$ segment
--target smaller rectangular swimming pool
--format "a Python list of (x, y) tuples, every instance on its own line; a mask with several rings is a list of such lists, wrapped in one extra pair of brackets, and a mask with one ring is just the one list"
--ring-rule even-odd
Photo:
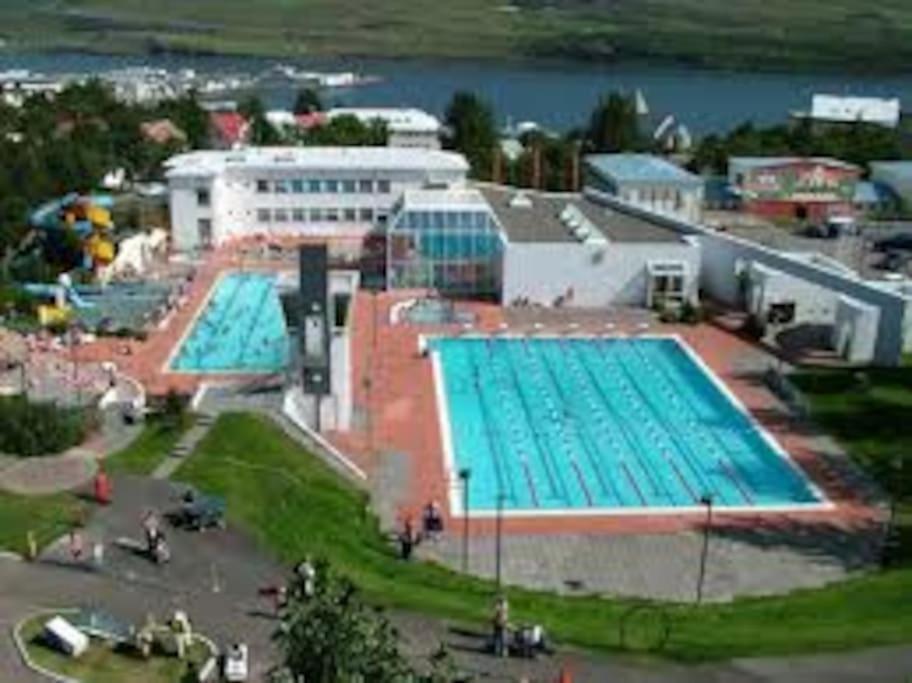
[(286, 367), (289, 357), (289, 341), (283, 311), (276, 287), (276, 276), (271, 274), (248, 272), (233, 272), (221, 276), (216, 283), (203, 311), (197, 316), (189, 333), (172, 359), (169, 369), (173, 372), (243, 374), (268, 374), (281, 371)]

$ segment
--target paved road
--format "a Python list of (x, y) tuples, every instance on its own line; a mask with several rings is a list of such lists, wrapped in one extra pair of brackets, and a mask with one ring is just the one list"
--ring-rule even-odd
[[(250, 539), (232, 529), (201, 534), (171, 531), (168, 537), (173, 550), (173, 561), (165, 567), (155, 567), (143, 558), (112, 546), (107, 552), (102, 572), (71, 564), (64, 543), (48, 550), (40, 562), (32, 564), (0, 559), (0, 677), (1, 683), (34, 683), (37, 678), (22, 667), (8, 634), (13, 624), (37, 608), (91, 605), (105, 608), (120, 617), (139, 622), (149, 612), (162, 619), (178, 608), (186, 610), (197, 627), (222, 645), (241, 639), (251, 644), (253, 670), (261, 675), (274, 658), (269, 638), (277, 623), (266, 613), (268, 606), (257, 595), (258, 588), (276, 580), (284, 572), (279, 564), (258, 550)], [(391, 616), (401, 630), (406, 648), (416, 658), (425, 658), (443, 642), (452, 648), (461, 668), (474, 674), (478, 682), (517, 681), (522, 676), (541, 683), (554, 681), (561, 663), (571, 661), (577, 683), (629, 682), (634, 683), (747, 683), (824, 681), (830, 683), (865, 681), (908, 683), (912, 678), (912, 647), (813, 657), (745, 660), (708, 665), (690, 666), (618, 657), (608, 658), (568, 652), (544, 661), (497, 660), (481, 652), (484, 635), (420, 615), (396, 613)], [(115, 505), (95, 514), (86, 536), (110, 540), (124, 535), (139, 536), (139, 519), (146, 508), (166, 509), (175, 503), (176, 489), (168, 482), (131, 478), (116, 478)]]

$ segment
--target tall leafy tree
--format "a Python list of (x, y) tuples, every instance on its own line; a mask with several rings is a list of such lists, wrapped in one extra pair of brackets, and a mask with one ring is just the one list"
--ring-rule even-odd
[(281, 135), (267, 119), (262, 101), (257, 96), (250, 96), (241, 102), (238, 107), (238, 112), (248, 120), (250, 127), (250, 142), (255, 145), (276, 145), (282, 141)]
[(297, 93), (293, 108), (293, 112), (298, 115), (324, 111), (324, 104), (320, 95), (314, 88), (304, 88)]
[(587, 146), (591, 151), (612, 153), (634, 151), (638, 150), (642, 144), (640, 136), (635, 99), (613, 91), (608, 95), (601, 98), (591, 115), (587, 132)]
[(318, 563), (314, 594), (304, 598), (300, 585), (293, 586), (287, 611), (275, 637), (285, 665), (295, 679), (299, 677), (310, 683), (412, 683), (413, 674), (406, 660), (399, 650), (397, 632), (381, 613), (362, 602), (353, 583), (330, 569), (326, 563)]
[(490, 179), (494, 150), (498, 143), (498, 136), (491, 107), (483, 100), (473, 93), (462, 91), (455, 93), (446, 110), (445, 121), (447, 129), (446, 146), (465, 155), (470, 164), (473, 177), (481, 179)]

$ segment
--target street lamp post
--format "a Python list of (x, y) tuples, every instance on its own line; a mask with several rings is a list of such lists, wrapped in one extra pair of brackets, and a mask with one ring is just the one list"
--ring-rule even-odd
[(892, 468), (892, 484), (889, 488), (890, 507), (889, 508), (889, 516), (882, 546), (882, 556), (881, 563), (885, 564), (890, 561), (890, 557), (891, 545), (894, 544), (894, 538), (896, 527), (896, 523), (898, 499), (902, 492), (902, 476), (903, 460), (901, 456), (895, 456), (891, 462)]
[(496, 529), (496, 583), (499, 595), (501, 591), (502, 581), (502, 533), (503, 517), (504, 495), (501, 491), (498, 495), (497, 506)]
[(705, 576), (707, 561), (708, 557), (709, 543), (712, 521), (712, 514), (713, 498), (711, 494), (704, 494), (700, 500), (700, 504), (706, 507), (706, 518), (703, 530), (703, 539), (698, 576), (696, 595), (696, 604), (700, 605), (702, 601)]
[(463, 495), (463, 511), (464, 515), (463, 534), (462, 561), (462, 571), (468, 574), (469, 560), (469, 484), (471, 476), (471, 472), (470, 468), (464, 468), (459, 470), (458, 476), (462, 483)]

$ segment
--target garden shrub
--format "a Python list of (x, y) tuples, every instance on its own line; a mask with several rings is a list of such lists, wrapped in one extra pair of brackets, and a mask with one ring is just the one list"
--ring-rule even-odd
[(51, 402), (32, 402), (21, 396), (0, 397), (0, 452), (26, 457), (55, 454), (82, 443), (97, 424), (97, 415), (94, 409), (74, 407), (63, 407)]

